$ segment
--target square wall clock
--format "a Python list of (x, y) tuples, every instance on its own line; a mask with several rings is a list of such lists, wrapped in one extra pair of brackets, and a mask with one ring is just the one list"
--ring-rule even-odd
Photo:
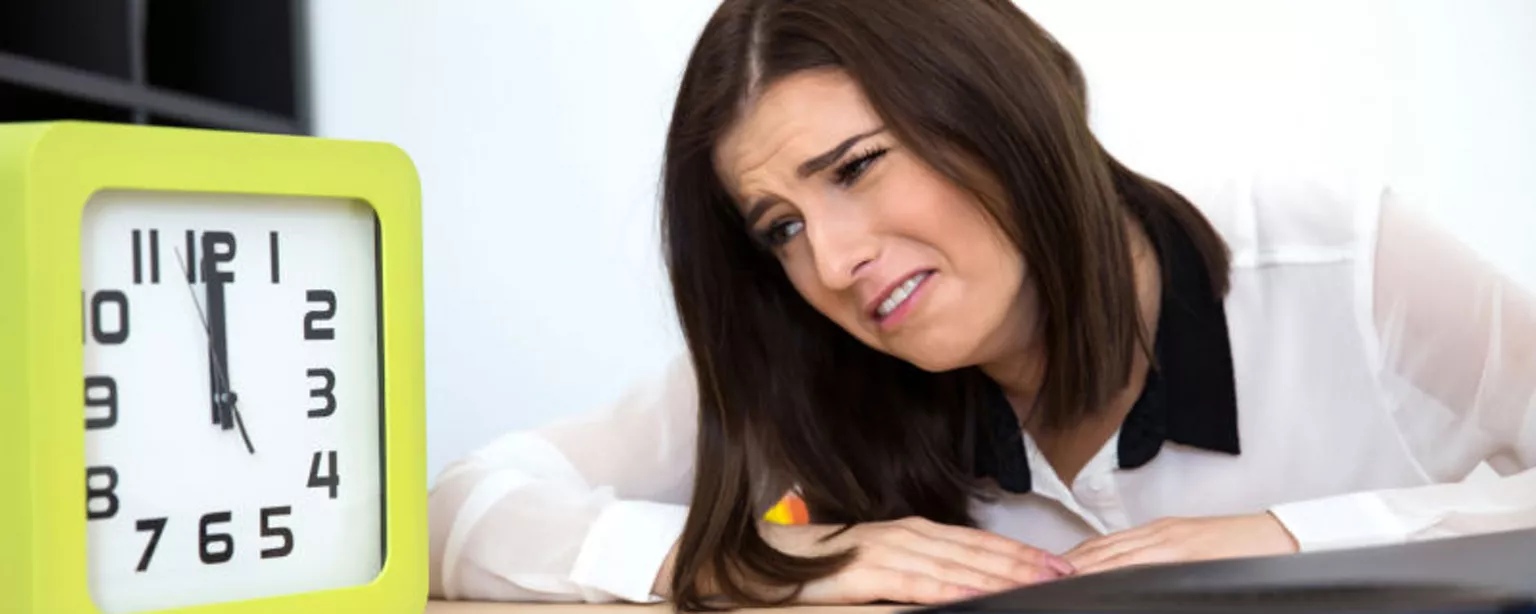
[(420, 189), (414, 166), (401, 150), (389, 144), (172, 128), (62, 122), (0, 125), (0, 588), (0, 612), (67, 614), (170, 612), (189, 614), (420, 613), (425, 606), (427, 583)]

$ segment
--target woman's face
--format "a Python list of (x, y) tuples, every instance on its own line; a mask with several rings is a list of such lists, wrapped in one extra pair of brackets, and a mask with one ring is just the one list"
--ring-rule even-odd
[(748, 235), (773, 250), (796, 289), (813, 307), (867, 345), (933, 372), (995, 361), (1032, 340), (1038, 312), (1021, 255), (972, 194), (948, 180), (888, 133), (854, 81), (840, 70), (823, 69), (792, 74), (767, 87), (715, 148), (716, 166), (746, 220)]

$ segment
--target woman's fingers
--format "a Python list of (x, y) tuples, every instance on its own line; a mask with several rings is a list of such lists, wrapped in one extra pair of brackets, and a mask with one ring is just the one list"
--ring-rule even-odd
[(997, 592), (1035, 581), (1031, 579), (1020, 580), (990, 571), (976, 564), (897, 546), (886, 546), (870, 561), (873, 566), (909, 573), (914, 573), (934, 578), (946, 583), (959, 585), (984, 593)]
[(1068, 555), (1074, 566), (1082, 573), (1091, 573), (1104, 569), (1107, 562), (1128, 553), (1161, 543), (1163, 539), (1161, 535), (1155, 532), (1137, 532), (1139, 533), (1126, 534), (1099, 541), (1089, 545), (1079, 551), (1074, 551)]
[(1047, 551), (1024, 544), (997, 534), (973, 528), (940, 524), (920, 518), (902, 521), (912, 530), (920, 534), (1002, 556), (1009, 560), (1022, 562), (1030, 566), (1052, 570), (1059, 576), (1073, 574), (1074, 568), (1068, 561)]
[(824, 541), (825, 527), (774, 526), (766, 529), (776, 548), (802, 555), (854, 547), (858, 553), (852, 564), (832, 576), (809, 583), (799, 597), (801, 603), (865, 603), (882, 600), (923, 604), (955, 601), (1062, 577), (1064, 564), (1053, 564), (1054, 555), (976, 529), (943, 526), (931, 522), (907, 520), (861, 524)]
[(1160, 541), (1148, 541), (1125, 549), (1101, 561), (1096, 561), (1090, 566), (1085, 568), (1084, 573), (1097, 573), (1137, 565), (1172, 562), (1179, 560), (1181, 553)]
[[(969, 543), (921, 533), (907, 529), (896, 529), (897, 533), (891, 536), (892, 545), (896, 550), (895, 555), (911, 558), (920, 557), (941, 565), (945, 564), (969, 569), (994, 578), (1006, 584), (1003, 588), (1061, 578), (1063, 573), (1032, 553), (1015, 553), (1005, 554), (979, 546), (971, 539)], [(923, 571), (910, 567), (902, 567), (909, 571)], [(987, 590), (997, 590), (997, 586), (989, 586)], [(898, 531), (908, 531), (904, 535)]]
[(890, 600), (921, 604), (937, 604), (962, 600), (976, 597), (986, 593), (986, 591), (974, 589), (961, 584), (949, 583), (937, 578), (908, 572), (894, 572), (900, 574), (896, 580), (898, 588)]
[(848, 579), (858, 587), (853, 590), (866, 595), (864, 602), (885, 601), (918, 604), (937, 604), (958, 601), (979, 596), (989, 591), (962, 584), (951, 582), (929, 574), (898, 569), (873, 567), (853, 572)]

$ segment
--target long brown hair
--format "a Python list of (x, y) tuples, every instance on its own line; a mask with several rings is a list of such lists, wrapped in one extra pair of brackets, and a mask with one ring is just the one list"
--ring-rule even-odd
[(699, 381), (699, 420), (695, 482), (689, 515), (677, 554), (671, 592), (680, 609), (708, 609), (711, 595), (747, 606), (791, 599), (797, 587), (835, 572), (851, 560), (852, 552), (817, 558), (794, 557), (769, 547), (756, 528), (762, 505), (790, 486), (797, 488), (818, 523), (858, 523), (918, 515), (940, 523), (971, 525), (970, 500), (987, 492), (973, 475), (976, 448), (989, 438), (978, 432), (989, 382), (975, 367), (931, 374), (864, 345), (809, 306), (794, 290), (776, 259), (751, 241), (712, 160), (713, 149), (723, 133), (758, 93), (777, 79), (800, 70), (835, 66), (853, 77), (892, 133), (926, 162), (974, 194), (1022, 253), (1040, 298), (1047, 366), (1037, 406), (1048, 429), (1071, 424), (1127, 386), (1133, 355), (1149, 346), (1142, 331), (1124, 219), (1128, 213), (1151, 232), (1183, 231), (1203, 254), (1216, 293), (1225, 293), (1228, 254), (1220, 238), (1195, 208), (1172, 190), (1127, 170), (1104, 151), (1088, 128), (1085, 83), (1073, 58), (1009, 0), (726, 0), (709, 21), (693, 51), (681, 83), (666, 143), (662, 203), (665, 252), (678, 315)]

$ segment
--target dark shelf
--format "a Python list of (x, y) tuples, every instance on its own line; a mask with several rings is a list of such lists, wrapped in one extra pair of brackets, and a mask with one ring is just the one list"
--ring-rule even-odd
[(80, 119), (240, 131), (309, 134), (305, 0), (0, 0), (0, 122), (47, 119)]
[(0, 0), (0, 51), (54, 63), (107, 76), (131, 79), (130, 55), (129, 4), (121, 0), (49, 0), (40, 2), (23, 0)]
[(189, 128), (206, 129), (225, 129), (220, 126), (202, 123), (186, 121), (176, 118), (155, 114), (147, 114), (143, 123), (148, 125)]
[(283, 1), (210, 2), (206, 0), (151, 0), (147, 6), (147, 80), (152, 87), (177, 91), (226, 103), (291, 117), (296, 114), (295, 88), (294, 5)]
[(47, 121), (73, 119), (107, 122), (129, 122), (132, 117), (132, 109), (101, 104), (11, 84), (0, 82), (0, 122)]
[[(143, 110), (148, 113), (177, 119), (184, 122), (256, 132), (298, 133), (302, 130), (294, 119), (271, 113), (208, 101), (183, 94), (136, 86), (129, 81), (104, 77), (83, 71), (0, 52), (0, 80), (53, 94), (60, 97)], [(7, 116), (8, 101), (0, 100), (0, 118)]]

